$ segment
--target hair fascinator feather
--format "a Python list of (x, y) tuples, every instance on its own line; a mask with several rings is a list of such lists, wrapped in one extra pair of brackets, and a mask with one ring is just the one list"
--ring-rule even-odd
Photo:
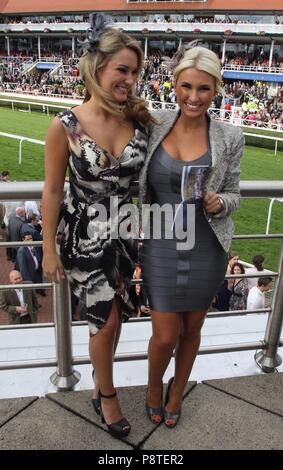
[(98, 13), (96, 14), (91, 14), (89, 18), (90, 26), (87, 32), (87, 38), (83, 41), (77, 41), (81, 45), (81, 49), (85, 49), (89, 52), (93, 52), (97, 49), (99, 44), (100, 38), (102, 34), (108, 26), (109, 22), (105, 15), (102, 13)]
[(184, 43), (176, 52), (173, 56), (168, 65), (172, 70), (175, 69), (180, 62), (183, 58), (186, 52), (187, 51), (197, 46), (197, 45), (202, 42), (199, 40), (194, 40), (188, 43)]

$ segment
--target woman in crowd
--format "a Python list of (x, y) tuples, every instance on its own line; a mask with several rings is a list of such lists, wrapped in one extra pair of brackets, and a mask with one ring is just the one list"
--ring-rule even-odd
[[(73, 292), (85, 304), (90, 336), (89, 348), (91, 360), (95, 371), (95, 389), (93, 399), (94, 408), (113, 436), (122, 437), (130, 433), (130, 424), (123, 416), (113, 383), (113, 357), (120, 333), (121, 321), (126, 321), (134, 310), (128, 295), (136, 260), (133, 243), (121, 236), (113, 237), (113, 229), (119, 229), (121, 220), (113, 221), (110, 216), (112, 198), (118, 201), (118, 210), (131, 201), (130, 184), (136, 178), (144, 160), (147, 144), (146, 128), (152, 119), (143, 101), (135, 95), (135, 84), (143, 63), (143, 54), (137, 42), (123, 32), (107, 27), (104, 16), (93, 14), (89, 38), (83, 43), (86, 49), (81, 59), (80, 70), (86, 89), (86, 100), (82, 105), (61, 113), (51, 122), (46, 141), (46, 177), (42, 205), (44, 232), (44, 254), (43, 265), (45, 274), (53, 281), (64, 278), (65, 271)], [(60, 211), (62, 194), (67, 166), (69, 167), (70, 185)], [(55, 241), (58, 219), (59, 223), (58, 231), (61, 235), (60, 256), (57, 255)], [(97, 210), (103, 206), (105, 213), (97, 217)]]
[[(155, 116), (162, 124), (153, 128), (150, 138), (146, 162), (141, 172), (140, 180), (141, 202), (163, 204), (173, 208), (178, 205), (173, 224), (162, 222), (160, 239), (150, 238), (146, 232), (142, 250), (142, 262), (143, 276), (151, 310), (153, 332), (149, 344), (149, 382), (146, 399), (146, 411), (151, 421), (158, 424), (163, 418), (166, 426), (172, 429), (180, 418), (183, 392), (191, 372), (200, 343), (200, 333), (207, 311), (216, 292), (223, 281), (227, 266), (227, 254), (233, 234), (233, 223), (229, 216), (239, 205), (240, 197), (239, 184), (240, 160), (243, 150), (243, 137), (240, 129), (211, 119), (207, 112), (215, 95), (221, 92), (221, 69), (218, 57), (213, 52), (202, 47), (193, 47), (185, 52), (174, 71), (176, 95), (180, 110), (176, 113), (163, 111)], [(162, 394), (162, 380), (175, 348), (175, 375), (169, 380), (163, 409)], [(187, 227), (190, 234), (188, 243), (177, 243), (183, 226)], [(149, 225), (151, 230), (156, 218), (151, 216)], [(169, 236), (168, 226), (173, 228), (173, 238)], [(192, 234), (193, 223), (196, 228)]]
[[(228, 280), (228, 287), (231, 292), (229, 303), (229, 310), (245, 310), (247, 307), (247, 298), (249, 290), (248, 284), (248, 280), (245, 278), (236, 278)], [(245, 274), (245, 269), (242, 264), (237, 262), (233, 266), (231, 272), (232, 275), (236, 275)]]
[[(245, 269), (246, 274), (253, 274), (251, 275), (258, 274), (266, 274), (266, 275), (270, 274), (270, 271), (266, 270), (263, 265), (265, 259), (264, 256), (260, 255), (255, 255), (252, 260), (254, 267), (248, 268)], [(249, 288), (250, 289), (253, 287), (257, 286), (258, 281), (258, 277), (250, 277), (252, 278), (248, 278), (248, 282)]]
[[(213, 302), (213, 306), (216, 310), (221, 311), (228, 311), (229, 309), (229, 304), (231, 295), (231, 291), (228, 286), (228, 280), (224, 279), (223, 283), (221, 285), (216, 294)], [(228, 263), (226, 273), (226, 275), (230, 275), (232, 271), (234, 264), (238, 262), (238, 257), (237, 253), (233, 251), (229, 251), (228, 256)]]

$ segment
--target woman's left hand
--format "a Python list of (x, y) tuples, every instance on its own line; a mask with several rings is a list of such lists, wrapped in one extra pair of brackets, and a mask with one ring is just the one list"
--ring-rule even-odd
[(222, 204), (221, 203), (220, 197), (217, 193), (210, 191), (212, 192), (209, 192), (205, 193), (203, 203), (205, 209), (207, 213), (216, 213), (220, 212), (223, 208)]

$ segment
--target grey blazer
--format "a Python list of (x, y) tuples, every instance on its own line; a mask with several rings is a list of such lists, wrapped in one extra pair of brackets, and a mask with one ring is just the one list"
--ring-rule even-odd
[[(240, 180), (240, 158), (243, 153), (244, 141), (242, 130), (238, 127), (212, 119), (208, 115), (209, 123), (209, 139), (212, 156), (212, 174), (207, 186), (206, 190), (217, 192), (223, 200), (224, 204), (224, 208), (219, 214), (207, 214), (207, 218), (215, 234), (225, 251), (229, 250), (234, 232), (234, 226), (233, 222), (229, 216), (235, 209), (239, 207), (240, 201), (239, 178)], [(151, 126), (149, 130), (149, 138), (148, 149), (146, 159), (140, 173), (139, 183), (140, 199), (140, 204), (150, 204), (152, 200), (149, 187), (147, 181), (149, 164), (154, 153), (159, 145), (174, 126), (179, 116), (179, 112), (165, 111), (159, 111), (153, 114), (160, 124)]]

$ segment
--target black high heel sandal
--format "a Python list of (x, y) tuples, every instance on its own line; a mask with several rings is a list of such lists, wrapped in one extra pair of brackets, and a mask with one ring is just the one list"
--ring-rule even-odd
[[(94, 409), (98, 416), (99, 415), (101, 414), (101, 395), (99, 390), (98, 395), (98, 397), (96, 398), (92, 398), (92, 404)], [(94, 379), (94, 374), (95, 372), (93, 368), (92, 375), (92, 379)]]
[[(146, 399), (146, 412), (148, 417), (153, 424), (159, 424), (162, 422), (164, 413), (163, 406), (156, 408), (150, 407), (147, 403), (147, 397)], [(163, 399), (163, 385), (161, 381), (161, 402)], [(159, 418), (155, 420), (154, 418)], [(146, 394), (147, 396), (147, 391)]]
[[(165, 398), (164, 417), (164, 424), (169, 428), (173, 428), (177, 425), (179, 420), (181, 416), (181, 409), (177, 410), (173, 412), (170, 412), (165, 409), (166, 406), (169, 401), (170, 395), (170, 389), (172, 384), (174, 380), (173, 376), (168, 382), (166, 394)], [(167, 420), (171, 420), (175, 421), (172, 424), (166, 423)]]
[[(131, 427), (128, 421), (124, 418), (123, 418), (119, 421), (115, 423), (109, 424), (106, 422), (103, 414), (102, 407), (100, 412), (101, 416), (101, 420), (104, 425), (105, 423), (107, 427), (109, 432), (113, 437), (120, 438), (126, 437), (129, 433), (131, 429)], [(115, 398), (117, 394), (116, 389), (113, 394), (109, 395), (105, 395), (100, 392), (100, 398), (105, 399), (110, 399)]]

